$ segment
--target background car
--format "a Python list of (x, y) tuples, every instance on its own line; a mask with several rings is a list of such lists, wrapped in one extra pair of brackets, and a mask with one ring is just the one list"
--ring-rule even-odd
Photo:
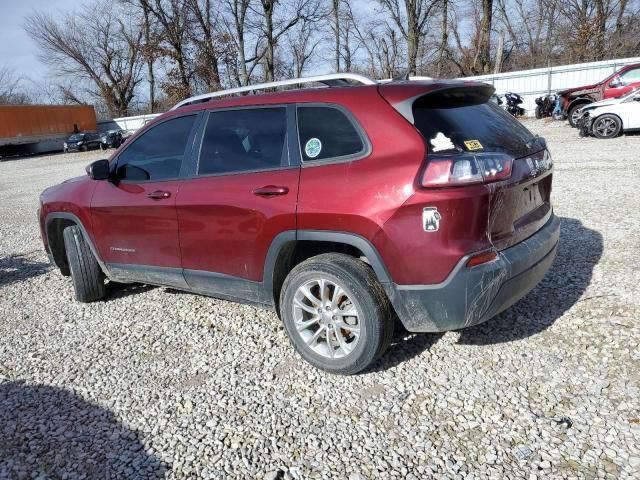
[(118, 148), (122, 144), (123, 138), (122, 130), (110, 130), (112, 131), (103, 132), (101, 135), (101, 143), (100, 148), (103, 149), (114, 148)]
[(586, 136), (592, 135), (598, 138), (613, 138), (617, 136), (622, 132), (636, 131), (640, 131), (640, 88), (636, 88), (625, 96), (617, 99), (605, 100), (588, 105), (580, 109), (580, 113), (578, 121), (581, 135)]
[(640, 86), (640, 64), (633, 64), (624, 67), (596, 84), (572, 88), (559, 92), (562, 99), (562, 104), (563, 112), (566, 112), (569, 122), (573, 127), (577, 127), (578, 113), (578, 109), (586, 105), (597, 101), (619, 97), (625, 95), (635, 88)]
[(87, 150), (100, 148), (101, 144), (101, 137), (96, 133), (78, 133), (70, 136), (63, 145), (63, 152), (74, 151), (87, 151)]

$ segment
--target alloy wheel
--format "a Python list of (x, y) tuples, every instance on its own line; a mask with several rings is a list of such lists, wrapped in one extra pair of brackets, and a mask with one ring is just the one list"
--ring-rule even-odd
[(360, 337), (360, 314), (356, 306), (345, 289), (336, 282), (323, 278), (315, 278), (301, 285), (295, 292), (293, 303), (293, 317), (296, 330), (309, 349), (322, 356), (330, 359), (346, 357), (355, 349)]

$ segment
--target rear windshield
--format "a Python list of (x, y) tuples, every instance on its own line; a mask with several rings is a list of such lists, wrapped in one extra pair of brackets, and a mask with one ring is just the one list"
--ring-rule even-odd
[(84, 139), (85, 135), (86, 134), (73, 134), (75, 135), (71, 135), (68, 140), (71, 141), (79, 141)]
[(414, 124), (426, 140), (430, 152), (452, 153), (466, 151), (504, 152), (517, 158), (531, 153), (526, 144), (534, 138), (533, 134), (512, 116), (492, 102), (473, 104), (461, 102), (446, 102), (440, 97), (431, 98), (427, 97), (416, 101), (413, 106)]

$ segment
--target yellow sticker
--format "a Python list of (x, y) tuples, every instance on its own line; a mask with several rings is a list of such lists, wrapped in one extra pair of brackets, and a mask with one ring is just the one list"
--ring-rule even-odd
[(478, 140), (466, 140), (468, 141), (464, 141), (464, 143), (467, 149), (471, 151), (480, 150), (484, 148)]

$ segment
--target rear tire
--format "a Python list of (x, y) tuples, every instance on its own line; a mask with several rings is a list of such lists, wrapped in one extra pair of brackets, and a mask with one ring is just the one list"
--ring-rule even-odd
[(104, 281), (105, 277), (97, 261), (78, 226), (74, 225), (66, 228), (63, 232), (64, 243), (75, 293), (76, 300), (83, 302), (92, 302), (103, 298), (106, 294), (106, 289)]
[(346, 375), (354, 374), (364, 369), (381, 356), (390, 344), (394, 331), (395, 317), (388, 299), (370, 266), (362, 261), (346, 255), (330, 253), (313, 257), (297, 265), (285, 279), (280, 296), (280, 314), (291, 342), (300, 355), (313, 366), (332, 373)]
[(607, 139), (614, 138), (619, 135), (622, 129), (622, 122), (618, 116), (611, 114), (605, 114), (598, 117), (593, 121), (592, 130), (594, 136), (600, 139)]

